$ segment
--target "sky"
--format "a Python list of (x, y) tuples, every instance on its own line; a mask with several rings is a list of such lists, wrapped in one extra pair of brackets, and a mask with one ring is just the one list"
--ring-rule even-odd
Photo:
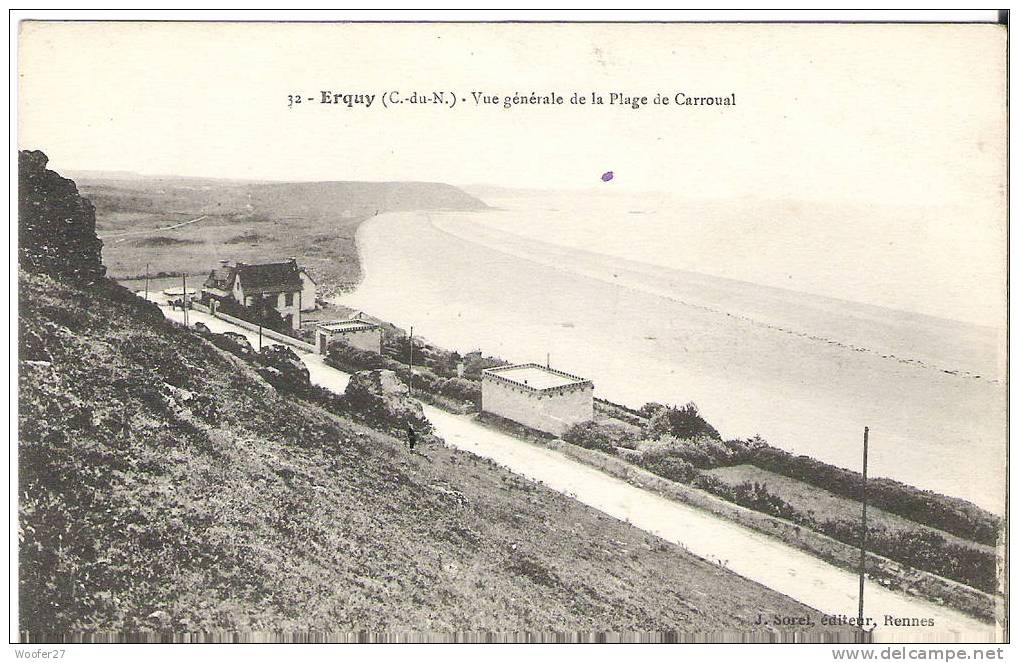
[[(452, 25), (60, 23), (25, 22), (20, 29), (19, 146), (45, 150), (56, 168), (280, 180), (419, 180), (551, 189), (592, 186), (609, 169), (621, 189), (681, 191), (704, 197), (741, 195), (904, 204), (972, 203), (1003, 196), (1005, 179), (1004, 29), (989, 25)], [(507, 95), (556, 92), (568, 97), (575, 91), (649, 95), (736, 95), (736, 107), (623, 106), (472, 106), (470, 92)], [(311, 104), (287, 107), (287, 95), (324, 91), (376, 94), (372, 108)], [(468, 101), (453, 108), (404, 104), (382, 109), (379, 96), (394, 90), (403, 94), (447, 90)]]
[[(1005, 29), (996, 25), (329, 24), (22, 22), (19, 36), (18, 147), (44, 150), (56, 171), (127, 171), (148, 174), (287, 181), (424, 181), (549, 190), (599, 187), (628, 195), (662, 191), (681, 199), (744, 200), (751, 215), (754, 200), (804, 201), (856, 210), (903, 208), (903, 224), (931, 219), (917, 228), (924, 241), (899, 243), (903, 252), (930, 251), (926, 274), (904, 273), (889, 281), (888, 288), (907, 285), (917, 292), (915, 310), (925, 310), (936, 292), (923, 289), (927, 280), (950, 283), (955, 294), (946, 316), (992, 324), (1004, 321), (1006, 207)], [(733, 106), (610, 105), (609, 93), (637, 96), (736, 96)], [(474, 105), (473, 94), (504, 96), (562, 94), (565, 104), (553, 106)], [(381, 104), (384, 95), (430, 94), (442, 90), (457, 105)], [(306, 103), (323, 92), (374, 95), (372, 107)], [(813, 250), (855, 266), (859, 246), (831, 246), (821, 239)], [(603, 95), (604, 105), (568, 103), (574, 92)], [(772, 238), (767, 224), (759, 224), (762, 245)], [(607, 186), (599, 178), (609, 170), (615, 175)], [(290, 95), (302, 95), (302, 104), (288, 105)], [(876, 226), (860, 222), (860, 233)]]

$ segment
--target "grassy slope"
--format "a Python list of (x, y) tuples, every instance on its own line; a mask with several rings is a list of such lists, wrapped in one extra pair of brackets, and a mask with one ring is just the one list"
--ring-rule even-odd
[[(209, 180), (165, 179), (110, 180), (85, 178), (78, 182), (81, 193), (96, 204), (97, 230), (104, 241), (103, 257), (110, 276), (119, 280), (144, 274), (147, 263), (151, 272), (205, 274), (223, 258), (253, 262), (294, 257), (314, 274), (324, 294), (356, 282), (361, 278), (354, 236), (357, 226), (376, 212), (413, 209), (483, 209), (485, 204), (454, 187), (436, 183), (374, 183), (350, 182), (290, 183), (251, 183)], [(205, 216), (202, 220), (170, 230), (164, 228)]]
[(467, 454), (440, 447), (427, 448), (424, 456), (408, 453), (400, 442), (276, 393), (244, 364), (169, 323), (118, 289), (109, 294), (79, 291), (46, 278), (21, 274), (19, 490), (21, 628), (35, 630), (102, 629), (425, 629), (562, 630), (676, 629), (689, 632), (747, 631), (759, 611), (801, 615), (817, 614), (796, 602), (717, 568), (651, 536)]

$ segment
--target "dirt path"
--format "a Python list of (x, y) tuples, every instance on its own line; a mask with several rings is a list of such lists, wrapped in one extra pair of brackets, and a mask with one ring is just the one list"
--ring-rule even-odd
[(163, 230), (174, 230), (206, 219), (209, 215), (203, 215), (193, 219), (168, 226), (141, 230), (129, 231), (111, 234), (105, 234), (99, 237), (103, 240), (114, 240), (118, 242), (124, 241), (127, 237), (142, 234), (149, 234)]

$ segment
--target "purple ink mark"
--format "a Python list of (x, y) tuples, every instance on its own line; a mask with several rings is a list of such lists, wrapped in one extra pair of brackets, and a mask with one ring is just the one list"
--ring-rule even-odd
[(607, 182), (611, 181), (614, 177), (614, 175), (613, 171), (607, 171), (601, 175), (601, 179), (603, 182)]

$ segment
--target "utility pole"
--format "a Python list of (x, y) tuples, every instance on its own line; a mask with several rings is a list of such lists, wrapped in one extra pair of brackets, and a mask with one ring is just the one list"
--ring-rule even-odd
[(149, 263), (146, 263), (145, 280), (145, 298), (147, 302), (149, 298)]
[(252, 310), (257, 321), (258, 327), (258, 351), (260, 354), (262, 350), (263, 326), (263, 321), (267, 305), (266, 300), (264, 296), (254, 298), (252, 304)]
[(409, 342), (409, 354), (408, 367), (410, 372), (409, 387), (409, 394), (411, 394), (413, 389), (413, 326), (410, 327)]
[(550, 367), (550, 353), (547, 353), (546, 356), (546, 368), (549, 369)]
[(862, 493), (862, 525), (860, 541), (859, 595), (858, 618), (859, 616), (859, 627), (863, 629), (864, 609), (864, 589), (866, 558), (867, 512), (867, 468), (868, 446), (869, 428), (864, 427), (863, 450)]
[(186, 274), (182, 273), (183, 303), (183, 315), (184, 325), (187, 329), (188, 325), (187, 298)]

